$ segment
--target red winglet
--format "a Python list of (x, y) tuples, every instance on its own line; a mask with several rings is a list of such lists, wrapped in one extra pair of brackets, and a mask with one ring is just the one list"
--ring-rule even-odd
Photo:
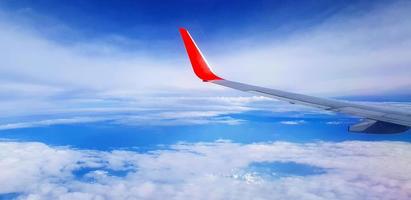
[(219, 77), (213, 73), (207, 62), (202, 54), (200, 50), (197, 46), (187, 30), (183, 28), (180, 28), (179, 30), (183, 40), (186, 49), (191, 63), (194, 71), (197, 76), (204, 81), (221, 80), (223, 79)]

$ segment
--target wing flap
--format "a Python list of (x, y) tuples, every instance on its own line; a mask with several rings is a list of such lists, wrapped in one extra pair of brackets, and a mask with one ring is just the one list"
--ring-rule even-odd
[(349, 131), (352, 132), (370, 133), (377, 134), (389, 134), (400, 133), (409, 130), (409, 127), (392, 123), (367, 119), (359, 123), (354, 125), (349, 126)]

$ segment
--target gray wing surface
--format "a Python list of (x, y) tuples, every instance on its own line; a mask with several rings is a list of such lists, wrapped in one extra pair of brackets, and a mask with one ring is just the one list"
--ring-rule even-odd
[(336, 112), (362, 117), (368, 119), (350, 127), (350, 131), (356, 132), (375, 133), (395, 133), (407, 131), (411, 125), (411, 113), (401, 111), (393, 108), (389, 108), (365, 105), (330, 99), (322, 98), (288, 92), (240, 83), (226, 80), (212, 80), (211, 82), (223, 86), (267, 97), (285, 101), (295, 104), (298, 104), (315, 107), (321, 109)]
[(272, 89), (236, 82), (223, 79), (214, 74), (204, 57), (187, 30), (183, 29), (179, 29), (184, 42), (191, 64), (196, 75), (205, 82), (209, 82), (234, 89), (284, 101), (294, 104), (300, 104), (314, 107), (325, 110), (352, 115), (364, 118), (360, 123), (350, 126), (349, 131), (354, 132), (371, 133), (382, 134), (399, 133), (407, 131), (411, 126), (411, 112), (399, 110), (391, 107), (383, 107), (359, 104), (350, 102), (331, 99), (315, 97), (311, 96)]

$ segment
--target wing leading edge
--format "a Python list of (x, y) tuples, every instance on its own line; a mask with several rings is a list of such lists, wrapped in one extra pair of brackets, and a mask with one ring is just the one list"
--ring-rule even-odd
[(325, 110), (358, 116), (366, 119), (359, 123), (349, 127), (349, 131), (353, 132), (374, 133), (381, 134), (400, 133), (408, 130), (411, 126), (411, 113), (397, 110), (391, 108), (387, 108), (358, 104), (330, 99), (316, 97), (267, 88), (222, 79), (213, 72), (196, 44), (186, 29), (181, 28), (180, 31), (186, 50), (195, 74), (203, 81), (212, 83), (242, 91), (247, 92), (289, 102), (295, 104), (300, 104), (314, 107)]

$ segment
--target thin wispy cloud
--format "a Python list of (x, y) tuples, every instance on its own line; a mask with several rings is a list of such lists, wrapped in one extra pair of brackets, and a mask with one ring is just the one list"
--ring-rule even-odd
[[(72, 124), (101, 122), (112, 124), (135, 126), (147, 125), (152, 126), (200, 125), (205, 124), (221, 124), (236, 125), (248, 122), (245, 119), (237, 118), (233, 115), (249, 112), (263, 111), (283, 117), (300, 118), (306, 115), (328, 115), (329, 113), (307, 107), (296, 106), (263, 97), (251, 96), (253, 97), (152, 97), (132, 99), (125, 100), (121, 99), (76, 99), (63, 101), (65, 107), (60, 107), (56, 105), (30, 113), (26, 111), (23, 115), (18, 112), (3, 113), (3, 119), (0, 119), (0, 130), (49, 126), (63, 124)], [(27, 115), (32, 117), (25, 117)]]
[(301, 125), (307, 123), (306, 121), (302, 120), (296, 120), (292, 121), (282, 121), (279, 123), (286, 125)]
[[(262, 110), (270, 106), (266, 103), (273, 103), (271, 107), (275, 106), (275, 101), (262, 97), (148, 97), (127, 100), (119, 99), (80, 99), (64, 100), (61, 102), (64, 106), (55, 105), (33, 112), (25, 112), (23, 115), (18, 112), (3, 113), (3, 117), (0, 121), (0, 130), (4, 130), (21, 128), (40, 127), (63, 124), (71, 124), (101, 122), (112, 124), (119, 124), (133, 126), (149, 125), (150, 126), (163, 126), (211, 124), (223, 124), (236, 125), (245, 121), (228, 116), (234, 114), (250, 111)], [(286, 112), (286, 109), (282, 108), (276, 112)], [(24, 117), (31, 114), (33, 117)]]
[[(397, 93), (408, 94), (410, 90), (411, 62), (409, 55), (411, 51), (411, 22), (407, 19), (411, 17), (410, 11), (411, 5), (408, 1), (394, 1), (376, 4), (373, 9), (367, 11), (348, 9), (335, 14), (321, 23), (301, 31), (295, 31), (280, 38), (261, 38), (258, 31), (244, 39), (234, 43), (233, 48), (225, 47), (230, 51), (224, 51), (223, 47), (215, 48), (222, 50), (218, 54), (205, 50), (212, 57), (208, 60), (215, 65), (214, 69), (224, 77), (245, 82), (302, 92), (324, 95), (371, 95), (389, 93)], [(248, 48), (240, 48), (246, 44)]]
[[(144, 125), (151, 126), (203, 125), (208, 124), (219, 124), (236, 125), (246, 123), (248, 120), (234, 115), (243, 114), (249, 112), (264, 112), (270, 115), (274, 121), (284, 125), (302, 125), (310, 123), (303, 118), (318, 117), (333, 117), (334, 113), (304, 106), (298, 106), (267, 98), (255, 96), (249, 97), (222, 97), (151, 97), (132, 99), (74, 99), (64, 100), (55, 105), (48, 105), (42, 109), (27, 111), (25, 107), (20, 110), (12, 107), (10, 111), (4, 110), (0, 119), (0, 130), (4, 130), (35, 127), (42, 127), (63, 124), (73, 124), (102, 122), (115, 125), (140, 126)], [(393, 102), (357, 102), (381, 107), (390, 106), (400, 110), (410, 108), (410, 103), (403, 102), (399, 103)], [(347, 122), (339, 121), (330, 121), (325, 124), (336, 125)]]
[(340, 121), (330, 121), (325, 123), (328, 125), (338, 125), (344, 123)]

